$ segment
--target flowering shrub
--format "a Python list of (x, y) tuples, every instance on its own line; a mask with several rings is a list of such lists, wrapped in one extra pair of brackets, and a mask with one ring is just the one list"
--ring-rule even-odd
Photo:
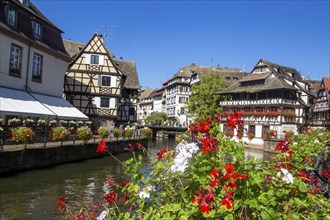
[(53, 127), (51, 131), (51, 137), (52, 141), (57, 141), (62, 140), (69, 136), (71, 134), (70, 130), (69, 130), (66, 128), (62, 126), (57, 126), (59, 127)]
[(39, 126), (44, 126), (48, 125), (48, 124), (47, 120), (42, 119), (38, 119), (37, 124)]
[(103, 139), (108, 137), (110, 133), (109, 132), (107, 128), (101, 127), (98, 129), (98, 136)]
[(68, 121), (62, 120), (61, 120), (57, 123), (61, 126), (64, 126), (68, 124)]
[(8, 125), (21, 125), (22, 122), (21, 119), (15, 118), (10, 119), (8, 121)]
[(22, 120), (23, 126), (25, 126), (32, 125), (34, 122), (35, 121), (29, 118), (26, 118)]
[[(105, 196), (103, 202), (107, 208), (97, 219), (250, 219), (328, 219), (330, 215), (329, 201), (324, 195), (330, 182), (330, 171), (325, 169), (316, 175), (313, 171), (317, 161), (327, 159), (325, 153), (326, 145), (330, 138), (330, 132), (322, 131), (313, 131), (297, 136), (287, 133), (286, 138), (277, 144), (275, 149), (279, 152), (270, 160), (265, 160), (254, 158), (245, 159), (244, 142), (236, 142), (232, 139), (225, 136), (220, 130), (219, 115), (191, 125), (190, 130), (194, 136), (195, 143), (179, 143), (174, 151), (166, 147), (157, 153), (157, 160), (152, 165), (149, 173), (143, 173), (141, 166), (143, 160), (142, 155), (136, 158), (133, 150), (133, 157), (123, 164), (131, 178), (122, 184), (118, 183), (113, 180), (109, 181), (114, 188)], [(243, 122), (240, 114), (234, 113), (227, 120), (227, 127), (236, 130), (238, 138), (242, 138)], [(123, 201), (128, 207), (119, 210), (117, 203)], [(321, 181), (319, 176), (323, 178), (328, 181)], [(98, 149), (102, 152), (106, 147)], [(315, 160), (318, 156), (321, 160)]]
[(57, 121), (55, 120), (50, 120), (48, 123), (49, 126), (53, 126), (57, 125)]
[(18, 127), (14, 128), (11, 129), (11, 140), (17, 142), (23, 143), (25, 149), (27, 143), (33, 140), (33, 138), (35, 135), (34, 131), (31, 128), (23, 126), (22, 127)]
[(88, 140), (90, 140), (93, 135), (92, 131), (91, 130), (88, 126), (84, 126), (77, 128), (77, 129), (76, 133), (79, 138), (84, 141), (85, 144)]

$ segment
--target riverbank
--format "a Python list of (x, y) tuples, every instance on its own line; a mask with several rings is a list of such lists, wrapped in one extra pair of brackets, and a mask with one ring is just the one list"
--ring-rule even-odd
[[(4, 146), (2, 151), (0, 153), (0, 176), (33, 169), (40, 168), (87, 159), (101, 157), (107, 155), (107, 153), (96, 153), (97, 145), (101, 139), (93, 139), (86, 143), (82, 141), (76, 141), (73, 143), (72, 141), (51, 143), (46, 147), (42, 144), (29, 144), (25, 150), (23, 145), (16, 145)], [(122, 139), (108, 141), (109, 150), (112, 154), (116, 154), (126, 152), (125, 148), (129, 148), (130, 143), (135, 149), (137, 142), (148, 148), (148, 139), (144, 138), (137, 138), (128, 140)]]

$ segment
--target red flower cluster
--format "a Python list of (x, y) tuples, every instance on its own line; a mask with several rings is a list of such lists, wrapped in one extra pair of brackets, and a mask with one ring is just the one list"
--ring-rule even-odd
[(64, 207), (66, 207), (66, 203), (65, 202), (64, 197), (60, 197), (62, 198), (59, 198), (57, 205), (57, 210), (59, 211)]
[(226, 206), (227, 209), (231, 209), (233, 201), (234, 201), (233, 195), (234, 191), (233, 190), (228, 192), (228, 190), (226, 186), (224, 186), (224, 188), (225, 192), (226, 192), (224, 197), (221, 203), (222, 205)]
[(92, 219), (96, 213), (97, 213), (100, 206), (100, 203), (99, 202), (95, 204), (92, 206), (90, 213), (89, 211), (89, 218)]
[(105, 183), (107, 186), (113, 186), (115, 181), (112, 179), (107, 180)]
[(202, 141), (202, 152), (206, 153), (212, 151), (216, 150), (217, 148), (217, 139), (214, 137), (210, 136), (206, 136)]
[(212, 124), (212, 120), (209, 118), (208, 118), (203, 121), (201, 121), (197, 123), (193, 123), (189, 125), (189, 131), (193, 132), (197, 132), (206, 133), (210, 131)]
[(226, 127), (230, 127), (233, 130), (237, 129), (237, 135), (239, 138), (243, 137), (244, 127), (244, 122), (241, 118), (241, 114), (234, 112), (234, 114), (229, 118), (227, 118), (227, 120)]
[(196, 198), (197, 196), (197, 200), (195, 199), (192, 200), (192, 203), (196, 203), (198, 204), (200, 208), (200, 212), (204, 213), (208, 213), (210, 212), (210, 208), (215, 208), (213, 205), (213, 204), (215, 200), (215, 194), (212, 190), (212, 188), (209, 189), (205, 195), (205, 192), (204, 187), (201, 187), (200, 191), (196, 193), (195, 194)]
[(96, 153), (101, 153), (109, 151), (108, 150), (108, 146), (104, 140), (101, 140), (98, 145), (98, 149), (97, 147)]
[(106, 203), (110, 204), (112, 202), (117, 203), (119, 200), (118, 194), (116, 193), (112, 190), (112, 191), (105, 195), (104, 198), (104, 203)]
[(172, 154), (171, 151), (167, 148), (169, 147), (166, 147), (162, 149), (157, 153), (157, 159), (160, 160), (163, 158), (171, 156), (172, 157), (174, 157), (174, 151)]

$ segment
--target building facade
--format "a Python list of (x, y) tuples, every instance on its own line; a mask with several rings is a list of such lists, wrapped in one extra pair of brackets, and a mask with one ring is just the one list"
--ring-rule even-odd
[(87, 117), (63, 99), (63, 90), (64, 76), (67, 65), (71, 60), (66, 51), (63, 44), (61, 35), (63, 32), (49, 20), (38, 10), (34, 4), (27, 0), (9, 0), (0, 2), (0, 46), (1, 50), (0, 61), (0, 104), (0, 115), (3, 117), (11, 115), (13, 116), (24, 116), (65, 119), (78, 119), (87, 120)]
[[(292, 131), (296, 133), (302, 129), (305, 124), (308, 115), (315, 98), (315, 94), (311, 93), (309, 84), (305, 82), (299, 72), (293, 68), (283, 66), (261, 59), (256, 65), (250, 74), (237, 82), (233, 84), (223, 91), (218, 93), (221, 97), (220, 105), (228, 116), (236, 112), (241, 113), (245, 123), (246, 134), (244, 138), (255, 144), (263, 144), (263, 140), (266, 136), (268, 130), (272, 130), (276, 132), (277, 137), (283, 137), (285, 131)], [(225, 133), (229, 133), (228, 128), (224, 128)]]
[(154, 104), (153, 96), (154, 90), (151, 88), (147, 88), (140, 92), (138, 100), (138, 121), (139, 119), (142, 123), (152, 112), (153, 114), (153, 106), (154, 108), (153, 102)]
[(316, 101), (313, 107), (312, 115), (310, 116), (313, 116), (309, 118), (309, 124), (313, 126), (326, 127), (330, 128), (330, 78), (323, 78), (319, 89), (317, 93), (317, 96)]
[(88, 116), (96, 127), (103, 126), (112, 126), (116, 123), (118, 124), (136, 121), (137, 117), (136, 110), (137, 100), (137, 96), (140, 86), (136, 70), (135, 62), (120, 60), (115, 60), (114, 56), (108, 48), (104, 45), (102, 36), (95, 33), (86, 45), (68, 40), (64, 40), (64, 44), (67, 50), (74, 59), (68, 66), (64, 84), (64, 92), (66, 99), (81, 111)]

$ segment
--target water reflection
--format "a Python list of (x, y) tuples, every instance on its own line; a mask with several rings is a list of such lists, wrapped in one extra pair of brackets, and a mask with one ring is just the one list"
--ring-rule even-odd
[[(34, 170), (5, 177), (0, 177), (0, 220), (10, 219), (27, 220), (31, 219), (35, 220), (42, 219), (64, 219), (63, 216), (56, 211), (57, 200), (63, 196), (77, 211), (81, 207), (90, 207), (92, 203), (103, 202), (103, 195), (109, 192), (109, 188), (104, 186), (104, 181), (111, 178), (115, 179), (119, 184), (128, 179), (124, 174), (124, 169), (120, 164), (110, 157), (99, 158), (61, 165), (53, 166), (49, 168)], [(147, 169), (149, 164), (156, 159), (156, 154), (162, 146), (174, 147), (174, 139), (166, 139), (162, 141), (153, 142), (149, 143), (149, 150), (151, 157), (144, 159), (143, 168)], [(116, 155), (120, 161), (124, 161), (132, 157), (130, 153), (125, 153)]]
[[(34, 170), (5, 177), (0, 177), (0, 220), (10, 219), (27, 220), (31, 219), (35, 220), (60, 219), (64, 219), (63, 215), (56, 211), (56, 207), (58, 199), (63, 196), (69, 201), (74, 210), (78, 210), (82, 207), (89, 207), (97, 202), (103, 203), (103, 196), (109, 192), (109, 188), (104, 185), (105, 181), (111, 178), (115, 179), (120, 184), (129, 178), (124, 175), (124, 171), (123, 166), (110, 157), (102, 157), (104, 158), (93, 159), (72, 163), (61, 165), (53, 166), (49, 168)], [(143, 169), (147, 170), (151, 162), (156, 161), (156, 154), (160, 148), (167, 147), (173, 149), (175, 146), (174, 139), (164, 139), (163, 141), (159, 140), (149, 143), (149, 147), (150, 157), (145, 157), (143, 163)], [(255, 151), (248, 150), (247, 153), (248, 158), (252, 156), (262, 158), (264, 152), (253, 150)], [(130, 153), (125, 153), (116, 155), (120, 161), (124, 161), (132, 157)]]

